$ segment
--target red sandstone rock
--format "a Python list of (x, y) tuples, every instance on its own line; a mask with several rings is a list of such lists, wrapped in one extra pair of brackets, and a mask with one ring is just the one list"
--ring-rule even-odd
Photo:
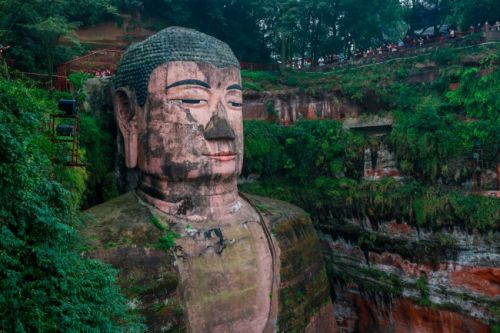
[(354, 296), (356, 305), (359, 310), (358, 332), (367, 332), (422, 333), (489, 333), (490, 329), (486, 324), (482, 323), (476, 319), (453, 312), (444, 310), (436, 310), (418, 305), (407, 299), (400, 299), (394, 300), (392, 306), (388, 307), (382, 312), (366, 299), (356, 295)]
[(396, 267), (402, 270), (406, 276), (418, 278), (423, 271), (428, 276), (432, 270), (431, 266), (426, 264), (420, 264), (412, 262), (408, 260), (403, 259), (400, 255), (388, 252), (384, 252), (380, 254), (373, 252), (369, 252), (369, 259), (371, 263), (391, 266)]
[(405, 223), (397, 223), (396, 221), (392, 221), (385, 224), (388, 232), (391, 234), (398, 235), (408, 235), (414, 231), (412, 227), (409, 225)]
[(310, 320), (309, 324), (305, 329), (305, 333), (313, 333), (322, 332), (335, 333), (338, 331), (336, 323), (334, 319), (334, 311), (332, 302), (322, 307)]
[(315, 105), (311, 103), (308, 107), (306, 117), (306, 119), (312, 120), (316, 120), (318, 118), (316, 112), (316, 107)]
[(449, 281), (456, 286), (462, 287), (490, 296), (496, 296), (500, 295), (500, 268), (492, 267), (471, 267), (457, 266), (454, 271), (449, 274)]
[(454, 312), (442, 310), (435, 310), (417, 305), (409, 300), (402, 299), (395, 302), (392, 313), (395, 324), (395, 333), (419, 332), (424, 333), (430, 332), (451, 333), (486, 333), (490, 331), (489, 327), (485, 324), (473, 318), (462, 315)]
[(296, 90), (289, 90), (285, 92), (281, 91), (277, 91), (269, 93), (262, 93), (246, 91), (244, 95), (243, 116), (244, 120), (265, 120), (270, 117), (267, 106), (269, 102), (273, 103), (276, 114), (279, 119), (271, 119), (274, 121), (279, 120), (281, 124), (292, 123), (299, 119), (334, 119), (339, 120), (348, 117), (357, 117), (362, 110), (362, 106), (351, 101), (342, 96), (340, 92), (327, 93), (323, 96), (318, 97), (300, 93)]
[[(481, 293), (487, 296), (496, 296), (500, 295), (500, 268), (490, 267), (478, 267), (456, 266), (449, 274), (449, 280), (451, 284)], [(444, 271), (448, 269), (447, 263), (440, 263), (437, 267), (431, 268), (431, 266), (426, 264), (418, 264), (404, 259), (399, 255), (387, 252), (380, 254), (373, 252), (369, 252), (369, 259), (371, 263), (396, 267), (402, 270), (406, 276), (410, 277), (417, 278), (424, 272), (428, 277), (432, 272), (440, 271)]]

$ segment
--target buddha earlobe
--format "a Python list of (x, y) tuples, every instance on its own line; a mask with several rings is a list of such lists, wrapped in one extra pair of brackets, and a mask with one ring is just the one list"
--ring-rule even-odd
[(135, 104), (133, 102), (129, 92), (123, 89), (121, 89), (117, 91), (116, 90), (114, 98), (115, 112), (117, 123), (123, 138), (125, 157), (125, 163), (128, 168), (133, 168), (137, 166), (138, 146), (138, 136), (137, 121), (135, 109)]
[(136, 167), (137, 163), (138, 149), (138, 140), (137, 125), (136, 118), (135, 116), (129, 121), (127, 131), (128, 131), (127, 135), (123, 135), (124, 140), (125, 156), (125, 163), (128, 168), (132, 168)]

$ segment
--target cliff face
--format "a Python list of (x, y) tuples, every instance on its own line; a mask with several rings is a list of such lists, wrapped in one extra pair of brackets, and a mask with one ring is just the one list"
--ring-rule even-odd
[[(497, 219), (490, 222), (497, 226), (482, 234), (468, 232), (458, 227), (450, 229), (420, 229), (400, 221), (371, 221), (351, 218), (344, 221), (325, 221), (317, 226), (321, 241), (329, 279), (333, 290), (335, 314), (339, 332), (498, 332), (500, 322), (500, 238)], [(343, 120), (344, 128), (362, 131), (369, 136), (382, 136), (391, 131), (392, 122), (382, 123), (378, 121), (361, 123), (369, 117), (400, 110), (411, 114), (416, 103), (427, 94), (423, 88), (433, 86), (432, 90), (444, 95), (468, 83), (452, 70), (445, 76), (442, 68), (431, 61), (402, 68), (392, 80), (404, 84), (408, 91), (397, 89), (385, 96), (386, 103), (393, 103), (392, 107), (382, 104), (375, 94), (371, 93), (369, 84), (358, 90), (359, 96), (349, 98), (339, 89), (314, 89), (301, 82), (308, 90), (316, 90), (313, 94), (282, 87), (268, 93), (246, 92), (244, 114), (246, 119), (272, 120), (286, 125), (299, 119), (332, 119)], [(384, 177), (400, 178), (400, 164), (394, 151), (397, 147), (387, 145), (381, 140), (376, 145), (366, 145), (364, 153), (364, 179), (376, 181)], [(458, 62), (463, 68), (478, 67), (476, 77), (487, 76), (494, 71), (494, 66), (482, 69), (480, 60), (466, 57)], [(494, 183), (493, 165), (484, 166), (481, 183), (490, 186)], [(371, 85), (383, 93), (390, 84), (379, 74)], [(456, 189), (462, 193), (475, 187), (469, 182), (455, 184)], [(345, 80), (348, 84), (361, 81), (354, 75)], [(459, 118), (466, 124), (476, 120)], [(405, 172), (408, 178), (416, 177)], [(367, 71), (367, 82), (371, 74)], [(314, 77), (317, 82), (323, 79)]]
[(284, 124), (289, 124), (301, 119), (334, 119), (338, 120), (348, 117), (354, 117), (360, 113), (363, 109), (357, 104), (353, 103), (346, 98), (345, 99), (339, 91), (324, 92), (313, 94), (302, 93), (297, 90), (287, 90), (289, 91), (267, 93), (245, 92), (244, 96), (243, 115), (245, 120), (271, 120), (278, 121)]
[(500, 271), (499, 234), (482, 235), (468, 234), (459, 230), (444, 230), (437, 232), (419, 230), (404, 223), (390, 221), (381, 223), (375, 231), (368, 222), (349, 221), (344, 223), (320, 225), (320, 230), (324, 256), (330, 281), (335, 293), (335, 312), (340, 332), (490, 332), (491, 327), (500, 320), (498, 310), (500, 299)]

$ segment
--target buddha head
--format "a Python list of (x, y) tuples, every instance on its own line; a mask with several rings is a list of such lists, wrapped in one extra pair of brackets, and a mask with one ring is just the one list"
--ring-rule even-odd
[(138, 167), (146, 181), (142, 185), (146, 192), (160, 199), (167, 183), (192, 183), (229, 184), (235, 188), (237, 175), (241, 172), (243, 156), (242, 92), (239, 63), (228, 45), (215, 38), (191, 29), (176, 27), (170, 27), (131, 47), (126, 51), (118, 67), (114, 83), (114, 100), (117, 122), (124, 141), (125, 163), (128, 168)]

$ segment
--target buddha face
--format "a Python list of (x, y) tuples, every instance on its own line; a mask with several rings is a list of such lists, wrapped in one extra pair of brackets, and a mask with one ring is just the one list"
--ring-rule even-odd
[(161, 180), (177, 181), (198, 179), (216, 181), (222, 181), (235, 178), (241, 172), (243, 152), (242, 98), (240, 71), (236, 67), (219, 68), (207, 63), (187, 61), (176, 61), (159, 66), (151, 73), (148, 85), (148, 98), (143, 108), (138, 108), (136, 113), (137, 133), (137, 162), (140, 170), (145, 174)]

